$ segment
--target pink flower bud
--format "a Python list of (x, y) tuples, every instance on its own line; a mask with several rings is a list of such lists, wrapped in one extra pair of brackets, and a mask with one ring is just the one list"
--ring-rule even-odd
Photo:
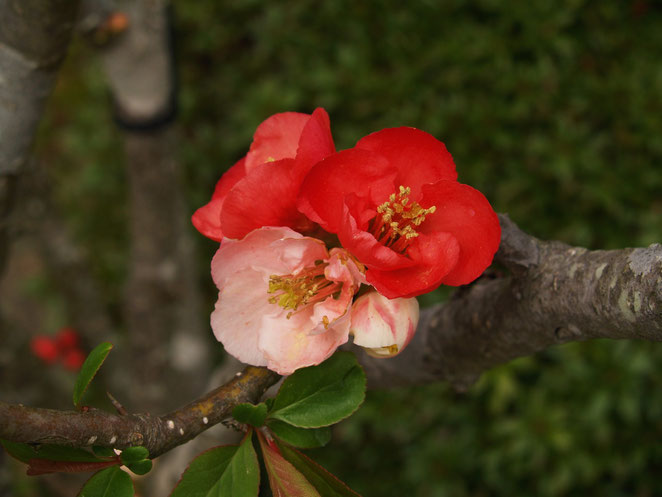
[(388, 299), (376, 291), (370, 291), (359, 298), (354, 302), (351, 313), (351, 323), (350, 332), (354, 337), (354, 343), (367, 349), (369, 355), (380, 358), (391, 357), (396, 355), (404, 349), (414, 335), (419, 318), (419, 307), (416, 298), (404, 298)]

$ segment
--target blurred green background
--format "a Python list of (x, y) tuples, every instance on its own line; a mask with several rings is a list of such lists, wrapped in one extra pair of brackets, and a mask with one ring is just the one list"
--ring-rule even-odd
[[(406, 2), (332, 0), (196, 2), (176, 1), (175, 5), (180, 103), (178, 156), (186, 184), (190, 212), (207, 201), (220, 174), (246, 152), (256, 125), (273, 113), (288, 110), (310, 112), (319, 105), (327, 109), (338, 149), (351, 147), (361, 136), (385, 127), (408, 125), (426, 130), (445, 142), (457, 165), (460, 180), (483, 191), (498, 212), (506, 212), (530, 234), (596, 249), (648, 245), (662, 238), (662, 6), (645, 0), (592, 2), (581, 0), (517, 2), (482, 1)], [(490, 371), (466, 394), (456, 394), (443, 384), (370, 394), (363, 410), (337, 428), (332, 445), (312, 455), (364, 496), (662, 496), (662, 347), (650, 343), (598, 341), (559, 347)], [(125, 183), (119, 134), (110, 117), (107, 87), (94, 51), (79, 40), (73, 46), (41, 132), (40, 154), (50, 165), (57, 182), (57, 199), (79, 241), (91, 248), (95, 272), (104, 280), (107, 300), (118, 303), (126, 270)], [(199, 236), (200, 280), (209, 291), (209, 309), (215, 298), (206, 267), (217, 245)]]

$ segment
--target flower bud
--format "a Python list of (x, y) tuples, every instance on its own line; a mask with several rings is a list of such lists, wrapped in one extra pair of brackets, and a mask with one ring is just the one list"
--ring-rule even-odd
[(354, 337), (354, 343), (367, 349), (367, 353), (373, 357), (384, 358), (396, 355), (404, 349), (414, 335), (419, 318), (419, 306), (416, 298), (403, 298), (389, 299), (375, 291), (370, 291), (357, 299), (352, 306), (350, 332)]

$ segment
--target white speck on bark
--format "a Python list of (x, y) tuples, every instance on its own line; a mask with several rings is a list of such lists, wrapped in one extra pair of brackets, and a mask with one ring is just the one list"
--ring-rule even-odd
[(209, 422), (207, 417), (204, 417), (202, 418), (203, 424), (207, 425), (208, 423)]
[(180, 435), (184, 435), (184, 430), (185, 429), (181, 428), (179, 430)]
[(168, 429), (173, 430), (175, 427), (175, 425), (173, 421), (168, 419), (167, 424)]
[(98, 437), (96, 436), (91, 436), (88, 441), (87, 444), (87, 445), (91, 445), (96, 441)]
[(116, 442), (117, 438), (117, 436), (113, 436), (110, 440), (109, 442), (110, 444), (114, 444)]

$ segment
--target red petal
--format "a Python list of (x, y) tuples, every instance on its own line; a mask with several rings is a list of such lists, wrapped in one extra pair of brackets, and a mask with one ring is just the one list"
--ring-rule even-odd
[(261, 123), (256, 130), (253, 140), (246, 158), (246, 167), (248, 171), (266, 162), (271, 162), (287, 158), (295, 158), (302, 131), (311, 116), (307, 114), (292, 112), (286, 112), (273, 115)]
[(386, 158), (392, 166), (396, 167), (398, 171), (397, 186), (401, 185), (412, 189), (412, 199), (418, 199), (421, 185), (435, 182), (442, 179), (455, 180), (457, 175), (452, 157), (444, 144), (426, 132), (410, 127), (398, 127), (385, 129), (371, 134), (363, 138), (357, 143), (356, 148), (370, 150), (380, 154)]
[(415, 238), (409, 246), (407, 253), (416, 266), (388, 271), (384, 271), (368, 268), (366, 275), (367, 281), (374, 286), (377, 291), (388, 298), (413, 297), (429, 292), (438, 286), (449, 272), (456, 265), (460, 251), (459, 245), (454, 236), (448, 233), (433, 233), (428, 235), (422, 234)]
[(220, 242), (223, 238), (223, 234), (221, 230), (221, 212), (225, 198), (234, 185), (239, 181), (246, 176), (245, 163), (246, 159), (242, 158), (227, 171), (219, 180), (216, 185), (211, 201), (204, 206), (196, 210), (192, 217), (192, 223), (200, 233), (207, 237)]
[(298, 204), (298, 209), (313, 221), (319, 223), (325, 230), (337, 234), (342, 227), (346, 195), (354, 194), (359, 197), (369, 199), (376, 206), (395, 191), (394, 180), (396, 173), (381, 156), (361, 149), (349, 149), (330, 156), (315, 165), (306, 176), (301, 187)]
[(313, 165), (335, 152), (335, 148), (330, 128), (329, 116), (325, 110), (321, 108), (317, 108), (312, 115), (302, 130), (296, 154), (296, 166), (298, 173), (302, 175), (308, 172)]
[(347, 208), (345, 208), (344, 219), (338, 237), (342, 246), (358, 259), (362, 263), (368, 267), (383, 270), (391, 270), (411, 267), (414, 263), (407, 257), (386, 247), (377, 241), (373, 235), (359, 228), (356, 221)]
[(450, 233), (459, 241), (460, 253), (457, 265), (443, 280), (443, 284), (456, 286), (469, 283), (475, 279), (491, 264), (493, 257), (499, 246), (501, 233), (498, 217), (483, 194), (470, 186), (451, 181), (440, 181), (434, 184), (423, 186), (421, 204), (425, 207), (436, 205), (436, 211), (428, 216), (419, 229), (426, 233), (441, 231)]
[(296, 200), (301, 180), (295, 176), (294, 165), (294, 159), (284, 159), (271, 163), (267, 163), (250, 171), (245, 178), (236, 184), (226, 198), (221, 215), (221, 223), (224, 237), (240, 239), (253, 230), (266, 226), (286, 226), (298, 231), (305, 231), (311, 228), (312, 224), (296, 209)]

